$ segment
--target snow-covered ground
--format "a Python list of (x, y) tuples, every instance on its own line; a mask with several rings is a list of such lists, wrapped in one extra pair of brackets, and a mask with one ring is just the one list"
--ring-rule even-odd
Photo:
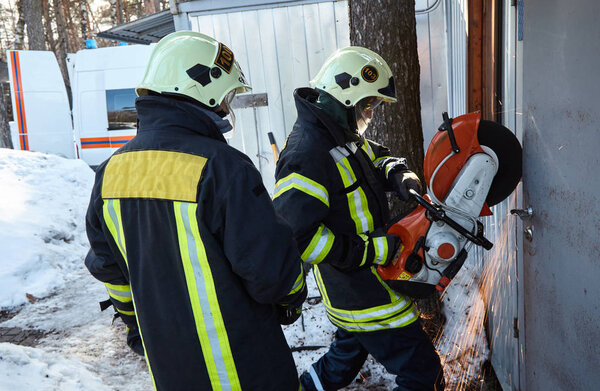
[[(44, 336), (34, 348), (0, 342), (0, 390), (133, 390), (150, 390), (152, 386), (144, 360), (131, 353), (125, 342), (125, 328), (120, 320), (113, 324), (111, 310), (100, 312), (98, 302), (106, 298), (106, 292), (102, 284), (93, 279), (84, 267), (83, 260), (88, 248), (84, 225), (84, 217), (93, 181), (93, 172), (85, 163), (44, 154), (0, 149), (0, 309), (15, 312), (15, 316), (0, 323), (0, 327), (42, 331)], [(454, 289), (448, 292), (447, 325), (438, 343), (438, 349), (446, 368), (446, 376), (450, 381), (457, 373), (464, 373), (465, 359), (456, 356), (457, 335), (461, 335), (463, 342), (458, 351), (470, 350), (478, 352), (465, 363), (473, 369), (473, 377), (487, 355), (482, 325), (483, 305), (476, 288), (477, 268), (467, 265), (465, 273)], [(322, 304), (311, 273), (308, 279), (310, 300), (305, 304), (303, 319), (284, 329), (289, 345), (298, 351), (293, 353), (300, 374), (327, 351), (335, 329), (327, 320)], [(366, 381), (351, 385), (345, 390), (388, 390), (393, 388), (393, 379), (382, 366), (370, 358), (361, 371)], [(461, 284), (471, 286), (470, 290), (460, 289)]]

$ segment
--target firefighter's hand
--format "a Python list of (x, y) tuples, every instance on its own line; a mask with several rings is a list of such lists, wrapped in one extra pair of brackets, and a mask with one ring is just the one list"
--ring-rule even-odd
[(392, 188), (402, 201), (408, 201), (410, 198), (409, 188), (415, 190), (417, 193), (422, 194), (422, 188), (421, 183), (419, 179), (415, 173), (409, 170), (398, 170), (390, 173), (388, 179)]
[(301, 316), (302, 312), (302, 302), (300, 305), (288, 304), (290, 305), (276, 304), (275, 307), (279, 324), (284, 325), (289, 325), (293, 323)]
[(131, 350), (140, 356), (144, 356), (144, 349), (138, 328), (135, 326), (131, 328), (127, 327), (127, 343)]

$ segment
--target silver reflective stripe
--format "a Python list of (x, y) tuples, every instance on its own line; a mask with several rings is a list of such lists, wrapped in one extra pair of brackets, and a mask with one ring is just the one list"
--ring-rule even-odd
[(365, 210), (362, 201), (359, 189), (357, 189), (347, 195), (352, 198), (356, 209), (357, 216), (361, 224), (362, 230), (361, 232), (368, 232), (369, 230), (368, 220), (365, 214)]
[(322, 231), (318, 242), (313, 250), (310, 254), (305, 261), (311, 263), (317, 259), (325, 247), (327, 243), (329, 236), (333, 234), (324, 226)]
[(131, 291), (120, 291), (116, 290), (106, 287), (106, 288), (112, 296), (116, 296), (126, 298), (131, 298), (132, 296)]
[(282, 182), (278, 182), (275, 188), (275, 193), (278, 193), (280, 189), (290, 185), (295, 184), (302, 188), (306, 189), (322, 197), (322, 199), (326, 201), (325, 203), (328, 204), (329, 199), (328, 194), (321, 189), (302, 179), (296, 176), (290, 176), (289, 179)]
[(352, 142), (350, 142), (346, 144), (346, 146), (353, 154), (357, 152), (358, 150), (358, 148), (356, 144)]
[(107, 205), (108, 212), (111, 219), (116, 229), (117, 243), (123, 254), (125, 255), (124, 258), (126, 258), (126, 248), (124, 244), (121, 239), (123, 237), (123, 233), (121, 231), (121, 226), (118, 218), (117, 213), (114, 207), (114, 199), (109, 199)]
[(404, 299), (398, 302), (391, 306), (387, 305), (388, 307), (382, 309), (364, 313), (357, 313), (360, 311), (346, 311), (342, 312), (335, 309), (327, 305), (326, 311), (332, 315), (338, 318), (343, 318), (337, 320), (360, 321), (366, 321), (375, 320), (379, 318), (387, 318), (396, 313), (398, 314), (405, 310), (411, 304)]
[(374, 243), (377, 248), (377, 256), (375, 260), (376, 263), (382, 263), (386, 254), (385, 253), (385, 245), (384, 240), (387, 240), (383, 237), (375, 237), (374, 239)]
[(316, 387), (317, 391), (324, 391), (324, 389), (316, 372), (313, 365), (311, 365), (310, 368), (309, 372), (312, 380), (313, 380), (314, 386)]
[(221, 385), (224, 390), (232, 390), (229, 379), (215, 324), (208, 299), (207, 294), (207, 289), (205, 285), (205, 278), (202, 272), (195, 243), (195, 239), (193, 235), (188, 213), (189, 203), (181, 203), (181, 211), (182, 219), (185, 229), (187, 238), (188, 250), (196, 284), (197, 292), (204, 321), (204, 326), (208, 336), (210, 345), (218, 375)]

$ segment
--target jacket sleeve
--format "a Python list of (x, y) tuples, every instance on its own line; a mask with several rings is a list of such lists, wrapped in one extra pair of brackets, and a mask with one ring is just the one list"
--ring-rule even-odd
[(251, 164), (247, 163), (236, 172), (235, 178), (231, 180), (229, 187), (223, 197), (221, 208), (223, 215), (223, 247), (226, 256), (231, 263), (234, 272), (241, 277), (248, 292), (258, 302), (268, 304), (286, 304), (300, 305), (306, 297), (307, 291), (303, 266), (298, 254), (298, 250), (290, 229), (280, 217), (276, 215), (270, 198), (262, 182), (261, 176)]
[(377, 169), (381, 179), (385, 185), (386, 191), (392, 191), (391, 187), (388, 182), (389, 174), (393, 171), (399, 170), (403, 171), (408, 169), (407, 163), (405, 158), (392, 157), (388, 148), (373, 141), (363, 138), (363, 143), (361, 148), (369, 157)]
[(388, 260), (390, 252), (387, 235), (383, 235), (375, 237), (355, 234), (342, 234), (333, 230), (324, 223), (329, 212), (330, 191), (332, 187), (325, 167), (314, 160), (309, 153), (289, 153), (278, 162), (274, 199), (274, 205), (277, 213), (284, 217), (292, 228), (300, 250), (302, 260), (307, 263), (314, 264), (327, 263), (343, 271), (347, 271), (375, 263), (384, 263)]
[(130, 286), (128, 276), (120, 265), (126, 265), (121, 255), (115, 253), (116, 244), (111, 245), (112, 238), (110, 233), (106, 228), (103, 215), (103, 201), (101, 197), (101, 171), (96, 179), (86, 217), (86, 231), (91, 247), (85, 259), (85, 265), (91, 274), (105, 285), (112, 305), (116, 308), (117, 312), (129, 329), (137, 327)]

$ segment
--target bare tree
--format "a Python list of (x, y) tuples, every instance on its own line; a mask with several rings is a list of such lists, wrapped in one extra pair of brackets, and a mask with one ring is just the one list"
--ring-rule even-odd
[(81, 17), (80, 21), (82, 37), (84, 40), (88, 39), (89, 33), (89, 27), (87, 9), (87, 1), (85, 0), (80, 0), (80, 17)]
[(20, 0), (22, 4), (21, 8), (24, 14), (25, 23), (27, 27), (28, 47), (31, 50), (46, 50), (44, 31), (42, 20), (42, 0)]
[[(0, 84), (0, 148), (13, 148), (11, 139), (10, 134), (7, 111), (7, 107), (5, 103), (5, 95), (3, 90), (3, 86), (4, 85)], [(4, 65), (6, 64), (0, 61), (0, 65)]]
[(25, 32), (24, 34), (25, 28), (25, 21), (23, 5), (24, 0), (17, 0), (16, 6), (17, 8), (18, 19), (15, 30), (14, 41), (14, 48), (17, 50), (23, 50), (25, 47)]

